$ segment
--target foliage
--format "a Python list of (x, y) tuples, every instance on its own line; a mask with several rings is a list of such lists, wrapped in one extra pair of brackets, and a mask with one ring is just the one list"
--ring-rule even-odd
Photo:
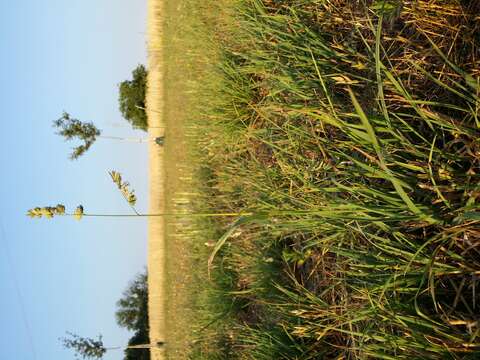
[[(195, 358), (268, 359), (274, 358), (289, 359), (343, 358), (354, 359), (475, 359), (480, 351), (478, 319), (479, 227), (478, 111), (479, 107), (478, 4), (446, 0), (424, 1), (275, 1), (245, 0), (240, 3), (229, 31), (215, 38), (221, 51), (221, 65), (214, 81), (191, 81), (186, 93), (197, 103), (197, 113), (191, 114), (187, 124), (198, 129), (190, 142), (200, 160), (191, 165), (192, 179), (207, 167), (209, 173), (196, 184), (205, 193), (194, 205), (208, 212), (289, 212), (289, 216), (253, 217), (232, 229), (231, 224), (217, 219), (216, 228), (228, 231), (215, 248), (211, 286), (192, 301), (198, 308), (207, 309), (207, 321), (191, 351)], [(270, 277), (271, 269), (277, 267), (276, 277)], [(190, 231), (204, 231), (200, 226)], [(214, 65), (206, 71), (214, 73)]]
[(89, 122), (81, 122), (80, 120), (73, 118), (66, 112), (64, 112), (61, 117), (53, 122), (53, 126), (60, 130), (56, 134), (63, 136), (68, 141), (77, 138), (84, 143), (74, 148), (69, 158), (72, 160), (76, 160), (86, 152), (101, 134), (101, 131), (95, 127), (93, 123)]
[(133, 346), (143, 344), (149, 344), (149, 332), (145, 329), (140, 330), (136, 330), (134, 334), (130, 339), (128, 343), (128, 347), (124, 350), (124, 360), (150, 360), (150, 349), (146, 348), (134, 348), (129, 346)]
[(125, 119), (136, 129), (141, 129), (145, 131), (148, 129), (147, 116), (145, 110), (145, 101), (147, 82), (147, 71), (144, 65), (139, 65), (132, 71), (132, 80), (126, 80), (119, 84), (119, 103), (120, 111)]
[(148, 301), (148, 291), (147, 274), (143, 273), (137, 275), (134, 280), (130, 282), (127, 288), (123, 293), (122, 298), (117, 303), (117, 310), (115, 314), (116, 320), (119, 326), (126, 328), (129, 330), (136, 330), (142, 328), (148, 328), (148, 313), (147, 309)]
[(107, 350), (103, 344), (102, 337), (100, 334), (97, 339), (82, 337), (76, 334), (67, 331), (68, 338), (61, 338), (64, 347), (75, 351), (75, 357), (78, 358), (89, 359), (87, 358), (96, 359), (101, 359)]
[[(117, 303), (117, 310), (115, 315), (118, 325), (134, 332), (134, 334), (130, 339), (128, 344), (129, 346), (149, 343), (148, 303), (148, 283), (147, 272), (136, 275), (134, 280), (130, 282), (127, 288), (123, 293), (122, 298)], [(127, 348), (125, 351), (125, 360), (150, 360), (150, 349), (141, 349)]]

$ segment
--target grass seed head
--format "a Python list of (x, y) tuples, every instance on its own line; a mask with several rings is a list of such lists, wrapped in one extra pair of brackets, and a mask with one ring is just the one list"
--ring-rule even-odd
[(84, 214), (84, 209), (82, 205), (79, 205), (75, 210), (73, 215), (76, 220), (81, 220)]
[(129, 189), (130, 185), (127, 181), (123, 182), (122, 179), (122, 175), (118, 172), (113, 170), (109, 172), (110, 177), (111, 175), (112, 180), (117, 187), (119, 189), (123, 196), (132, 207), (135, 206), (137, 198), (136, 197), (133, 190)]
[(36, 207), (28, 210), (26, 215), (32, 218), (40, 218), (44, 217), (50, 219), (57, 215), (60, 216), (65, 215), (65, 206), (61, 204), (58, 204), (58, 205), (54, 207), (50, 206), (42, 207)]

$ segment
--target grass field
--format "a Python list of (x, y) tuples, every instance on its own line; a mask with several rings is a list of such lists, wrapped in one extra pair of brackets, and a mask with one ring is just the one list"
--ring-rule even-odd
[[(165, 1), (166, 14), (164, 28), (165, 45), (164, 49), (165, 69), (165, 79), (164, 83), (166, 132), (165, 159), (166, 181), (165, 188), (167, 213), (192, 213), (199, 209), (195, 205), (201, 194), (195, 167), (200, 158), (192, 159), (191, 146), (192, 139), (198, 136), (199, 128), (194, 121), (200, 112), (198, 92), (200, 82), (206, 78), (206, 68), (212, 67), (210, 55), (214, 56), (211, 43), (206, 38), (209, 24), (202, 23), (203, 14), (211, 12), (215, 13), (216, 6), (207, 3), (203, 5), (193, 1)], [(198, 296), (203, 291), (206, 271), (204, 259), (206, 255), (204, 243), (209, 231), (201, 226), (204, 220), (186, 216), (182, 218), (168, 218), (165, 232), (168, 256), (166, 263), (167, 272), (166, 281), (167, 300), (166, 305), (166, 325), (168, 330), (166, 337), (168, 347), (167, 358), (172, 359), (187, 358), (192, 344), (196, 339), (195, 331), (204, 326), (197, 307), (202, 306)]]
[(480, 355), (478, 315), (480, 263), (479, 167), (480, 49), (480, 3), (448, 0), (388, 1), (309, 1), (227, 0), (223, 2), (165, 1), (163, 94), (167, 127), (166, 162), (166, 206), (169, 211), (191, 213), (239, 213), (238, 217), (183, 217), (169, 220), (166, 229), (166, 337), (168, 359), (477, 359)]

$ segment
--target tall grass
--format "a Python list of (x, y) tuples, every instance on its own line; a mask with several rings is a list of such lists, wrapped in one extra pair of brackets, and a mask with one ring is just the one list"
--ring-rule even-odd
[(167, 359), (180, 359), (187, 358), (193, 343), (198, 343), (198, 334), (208, 335), (200, 331), (210, 319), (218, 316), (215, 312), (206, 310), (206, 304), (210, 298), (205, 286), (207, 275), (206, 259), (210, 248), (204, 245), (221, 235), (212, 224), (212, 220), (201, 216), (191, 216), (192, 213), (201, 213), (205, 208), (197, 204), (203, 202), (198, 172), (200, 157), (190, 155), (189, 144), (194, 144), (204, 129), (196, 124), (198, 120), (203, 97), (200, 84), (214, 84), (211, 65), (216, 57), (215, 44), (209, 36), (218, 27), (216, 17), (222, 14), (224, 1), (209, 2), (183, 1), (164, 1), (163, 49), (164, 69), (163, 91), (164, 99), (164, 117), (166, 125), (165, 165), (165, 212), (176, 214), (189, 213), (183, 217), (166, 217), (165, 228), (166, 274), (165, 293)]
[[(204, 320), (203, 325), (192, 325), (198, 336), (189, 342), (191, 358), (265, 359), (372, 358), (395, 359), (475, 359), (480, 349), (478, 318), (479, 234), (479, 70), (478, 4), (448, 0), (426, 1), (291, 1), (243, 0), (236, 3), (235, 16), (222, 22), (222, 34), (205, 27), (220, 67), (203, 60), (202, 65), (212, 73), (189, 85), (192, 116), (187, 121), (190, 131), (186, 140), (192, 147), (189, 178), (201, 194), (187, 205), (202, 211), (265, 214), (244, 219), (233, 226), (225, 219), (203, 219), (190, 229), (200, 234), (185, 237), (185, 241), (213, 237), (220, 238), (208, 288), (197, 292), (196, 309)], [(195, 257), (206, 260), (206, 249), (197, 244)], [(205, 272), (197, 271), (195, 277), (207, 281)], [(228, 229), (228, 236), (220, 237), (222, 229)]]

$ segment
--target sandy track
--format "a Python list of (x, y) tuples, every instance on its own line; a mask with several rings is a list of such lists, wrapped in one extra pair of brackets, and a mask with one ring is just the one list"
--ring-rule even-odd
[[(148, 274), (150, 343), (154, 344), (165, 340), (165, 301), (164, 297), (165, 279), (165, 250), (164, 227), (164, 217), (151, 217), (148, 222)], [(162, 23), (163, 0), (148, 0), (148, 89), (146, 99), (150, 138), (164, 135), (163, 108)], [(164, 150), (154, 143), (150, 143), (149, 148), (149, 213), (164, 213), (164, 175), (163, 158)], [(161, 348), (151, 348), (151, 360), (164, 359), (165, 357)]]

